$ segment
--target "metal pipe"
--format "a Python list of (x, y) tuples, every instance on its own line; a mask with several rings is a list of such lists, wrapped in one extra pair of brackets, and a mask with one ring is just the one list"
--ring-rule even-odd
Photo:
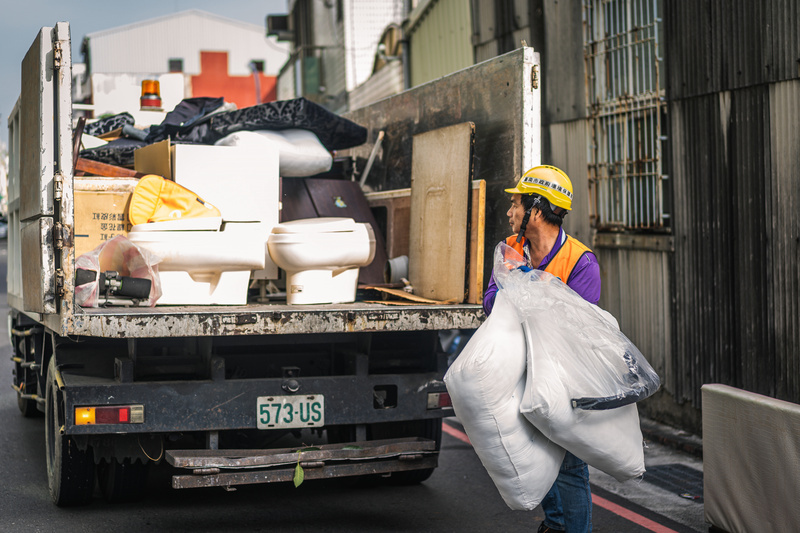
[(32, 328), (25, 330), (20, 330), (12, 328), (11, 331), (13, 335), (25, 337), (31, 336), (42, 332), (44, 328), (36, 327), (38, 328)]
[(55, 367), (55, 373), (54, 377), (57, 387), (58, 385), (59, 390), (64, 390), (65, 386), (62, 375), (58, 367)]
[(360, 186), (363, 187), (369, 174), (375, 158), (384, 138), (384, 130), (379, 131), (377, 139), (370, 154), (369, 158), (359, 183)]
[(30, 394), (24, 393), (20, 387), (16, 385), (12, 384), (12, 388), (19, 394), (22, 399), (30, 400), (34, 400), (41, 403), (45, 400), (40, 398), (37, 394)]

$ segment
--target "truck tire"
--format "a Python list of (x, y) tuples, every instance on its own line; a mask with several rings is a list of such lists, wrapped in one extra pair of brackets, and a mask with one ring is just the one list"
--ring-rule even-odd
[(39, 410), (37, 406), (37, 402), (34, 400), (22, 398), (21, 393), (17, 392), (17, 399), (18, 407), (24, 418), (33, 418), (41, 416), (42, 413)]
[[(409, 437), (419, 437), (434, 440), (436, 444), (435, 448), (437, 452), (440, 450), (442, 437), (442, 419), (429, 419), (387, 424), (376, 424), (372, 426), (371, 439), (379, 439)], [(409, 485), (418, 484), (428, 479), (434, 473), (434, 468), (394, 472), (387, 478), (383, 478), (389, 485)]]
[(95, 478), (93, 457), (90, 450), (80, 450), (74, 440), (69, 436), (62, 433), (61, 429), (65, 421), (64, 406), (55, 379), (56, 365), (53, 357), (48, 367), (46, 395), (45, 428), (46, 459), (49, 490), (54, 503), (59, 506), (87, 505), (92, 499)]
[(116, 459), (101, 462), (98, 466), (98, 479), (101, 491), (106, 501), (114, 503), (138, 501), (144, 498), (146, 492), (149, 463), (137, 462), (127, 458), (121, 462)]

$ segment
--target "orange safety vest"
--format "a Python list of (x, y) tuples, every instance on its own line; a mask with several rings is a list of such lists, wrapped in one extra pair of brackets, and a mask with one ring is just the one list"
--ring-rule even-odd
[[(563, 244), (559, 250), (546, 266), (544, 270), (549, 273), (557, 277), (566, 284), (572, 272), (577, 263), (584, 254), (593, 252), (589, 248), (579, 241), (568, 235)], [(522, 242), (517, 242), (517, 235), (512, 235), (506, 239), (506, 244), (513, 249), (523, 257), (525, 257), (524, 250), (524, 245), (527, 240), (524, 236)]]

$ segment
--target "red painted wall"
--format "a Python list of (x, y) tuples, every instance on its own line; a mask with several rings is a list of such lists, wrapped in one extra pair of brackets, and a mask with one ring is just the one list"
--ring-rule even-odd
[[(224, 97), (227, 102), (234, 102), (239, 109), (257, 104), (256, 98), (255, 81), (253, 76), (228, 76), (228, 52), (217, 52), (201, 51), (201, 74), (191, 77), (192, 97)], [(276, 77), (259, 74), (261, 98), (262, 103), (276, 100)]]

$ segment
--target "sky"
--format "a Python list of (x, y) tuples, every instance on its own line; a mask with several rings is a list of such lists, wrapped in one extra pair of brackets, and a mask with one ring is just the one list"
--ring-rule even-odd
[(21, 61), (41, 27), (52, 27), (57, 22), (66, 21), (70, 23), (73, 62), (81, 62), (80, 44), (86, 34), (91, 33), (190, 9), (198, 9), (233, 19), (264, 26), (267, 14), (284, 14), (287, 10), (287, 0), (137, 0), (131, 1), (109, 0), (0, 0), (0, 94), (0, 140), (7, 145), (8, 141), (8, 117), (20, 93), (20, 77)]

